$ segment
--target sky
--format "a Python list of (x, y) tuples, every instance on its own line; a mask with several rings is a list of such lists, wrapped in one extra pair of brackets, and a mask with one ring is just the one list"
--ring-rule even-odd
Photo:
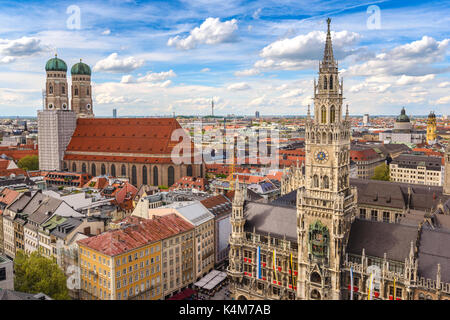
[(0, 1), (0, 116), (34, 116), (42, 106), (42, 90), (45, 86), (45, 62), (56, 54), (67, 63), (69, 69), (81, 59), (91, 67), (95, 116), (111, 116), (115, 107), (119, 116), (211, 115), (211, 99), (215, 104), (215, 115), (251, 115), (258, 111), (263, 115), (305, 115), (309, 103), (313, 107), (313, 83), (318, 71), (318, 62), (322, 59), (327, 26), (326, 19), (330, 16), (334, 52), (344, 84), (344, 103), (349, 105), (349, 114), (395, 115), (404, 107), (409, 115), (424, 115), (433, 110), (437, 114), (450, 114), (450, 1), (360, 1), (270, 0), (248, 1), (224, 0), (172, 1)]

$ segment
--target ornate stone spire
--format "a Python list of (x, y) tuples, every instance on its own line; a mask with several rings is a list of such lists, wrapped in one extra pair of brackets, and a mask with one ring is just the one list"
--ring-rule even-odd
[(331, 19), (329, 17), (327, 20), (328, 27), (327, 32), (326, 42), (324, 51), (324, 55), (322, 65), (324, 67), (335, 67), (336, 61), (335, 63), (333, 52), (331, 37), (330, 28)]

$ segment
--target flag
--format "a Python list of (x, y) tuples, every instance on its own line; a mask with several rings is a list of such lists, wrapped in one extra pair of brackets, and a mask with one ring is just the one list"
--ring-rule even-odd
[(276, 281), (278, 282), (276, 268), (277, 268), (276, 263), (276, 249), (274, 249), (273, 254), (273, 267)]
[(353, 279), (353, 270), (351, 266), (350, 268), (350, 300), (353, 300), (353, 286), (354, 288)]
[(396, 283), (396, 279), (394, 276), (393, 287), (393, 299), (395, 302), (396, 298), (396, 289), (395, 285)]
[(261, 249), (259, 245), (257, 248), (257, 279), (261, 279)]
[(368, 300), (372, 300), (373, 284), (373, 273), (371, 273), (369, 286), (368, 299)]

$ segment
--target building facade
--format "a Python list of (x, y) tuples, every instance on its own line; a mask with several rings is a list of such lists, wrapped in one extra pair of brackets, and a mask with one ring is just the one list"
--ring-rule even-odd
[(391, 181), (434, 186), (442, 186), (444, 179), (444, 167), (442, 164), (442, 158), (438, 157), (427, 156), (411, 154), (404, 154), (399, 156), (391, 162), (389, 166), (390, 170), (390, 177)]

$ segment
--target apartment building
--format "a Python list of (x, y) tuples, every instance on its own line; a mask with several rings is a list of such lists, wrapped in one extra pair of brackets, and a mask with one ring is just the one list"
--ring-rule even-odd
[(352, 148), (350, 151), (350, 159), (356, 164), (357, 170), (357, 177), (363, 179), (370, 179), (374, 175), (374, 171), (377, 166), (385, 162), (385, 157), (381, 153), (377, 153), (373, 148), (369, 147), (356, 146), (352, 146)]
[(438, 157), (410, 154), (403, 154), (394, 159), (390, 164), (390, 175), (391, 181), (434, 186), (442, 186), (444, 177), (444, 167), (442, 164), (442, 158)]
[(17, 191), (7, 188), (3, 188), (0, 192), (0, 254), (4, 253), (4, 242), (3, 221), (3, 213), (6, 207), (14, 201), (20, 195)]
[(145, 219), (137, 217), (128, 217), (122, 220), (117, 229), (107, 231), (99, 235), (78, 241), (81, 288), (81, 299), (108, 300), (119, 300), (132, 299), (155, 300), (159, 299), (163, 296), (162, 281), (162, 244), (163, 240), (175, 237), (193, 229), (192, 225), (174, 214), (154, 219)]

